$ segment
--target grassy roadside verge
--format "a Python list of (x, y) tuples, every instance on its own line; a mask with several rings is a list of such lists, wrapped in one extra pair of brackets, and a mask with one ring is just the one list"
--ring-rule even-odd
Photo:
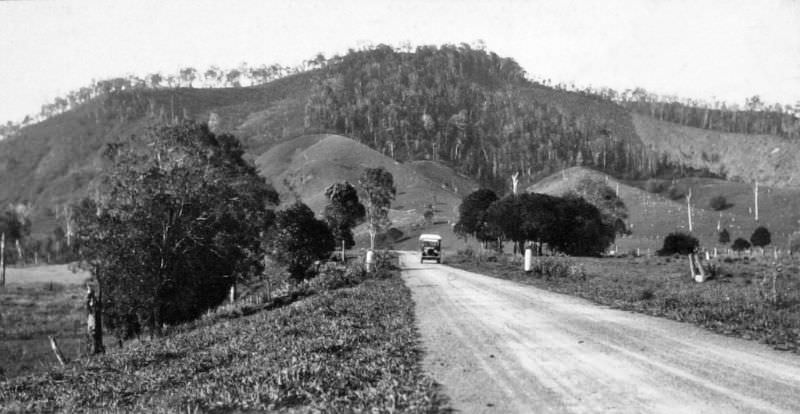
[(437, 395), (435, 383), (423, 374), (410, 292), (395, 272), (385, 279), (368, 279), (355, 286), (316, 293), (282, 308), (221, 320), (214, 324), (184, 331), (161, 339), (136, 343), (120, 351), (41, 375), (16, 378), (0, 383), (0, 407), (13, 411), (112, 411), (141, 412), (273, 410), (278, 411), (377, 411), (435, 412), (444, 404)]
[(702, 284), (695, 283), (688, 275), (688, 265), (683, 259), (663, 258), (603, 258), (541, 258), (544, 265), (541, 271), (528, 274), (521, 270), (521, 263), (510, 263), (502, 259), (498, 261), (476, 261), (474, 257), (450, 256), (448, 264), (462, 269), (531, 285), (545, 289), (584, 298), (596, 303), (622, 309), (694, 324), (719, 333), (762, 342), (779, 349), (800, 353), (800, 284), (797, 265), (784, 266), (785, 270), (777, 282), (778, 297), (776, 303), (770, 299), (771, 283), (765, 286), (760, 283), (764, 274), (772, 271), (772, 265), (763, 261), (738, 259), (721, 263), (718, 276)]

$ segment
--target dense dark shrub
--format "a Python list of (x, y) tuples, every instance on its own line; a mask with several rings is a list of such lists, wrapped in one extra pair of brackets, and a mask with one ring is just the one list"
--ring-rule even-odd
[(720, 211), (729, 208), (731, 205), (723, 195), (719, 195), (714, 197), (710, 200), (709, 205), (712, 209), (716, 211)]
[(307, 206), (299, 201), (284, 210), (280, 211), (276, 214), (274, 227), (269, 235), (269, 241), (272, 251), (272, 255), (277, 261), (286, 267), (292, 278), (299, 281), (314, 276), (311, 265), (314, 261), (327, 259), (334, 248), (334, 238), (326, 223), (315, 218), (313, 211)]
[(645, 184), (645, 191), (652, 193), (661, 193), (666, 188), (666, 184), (663, 180), (653, 179), (649, 179)]
[(665, 237), (662, 248), (657, 253), (662, 256), (677, 254), (689, 254), (695, 251), (699, 246), (699, 242), (697, 238), (689, 234), (678, 232), (674, 232)]
[(722, 244), (726, 244), (730, 242), (730, 235), (727, 229), (722, 229), (719, 233), (718, 241)]
[(763, 226), (758, 226), (750, 237), (750, 241), (754, 247), (765, 247), (771, 243), (771, 235), (769, 231)]
[(751, 246), (750, 242), (742, 238), (737, 238), (733, 243), (731, 247), (735, 251), (740, 252), (749, 249)]
[(686, 195), (686, 190), (681, 187), (674, 184), (671, 184), (667, 192), (668, 193), (668, 197), (673, 200), (677, 200), (685, 197)]

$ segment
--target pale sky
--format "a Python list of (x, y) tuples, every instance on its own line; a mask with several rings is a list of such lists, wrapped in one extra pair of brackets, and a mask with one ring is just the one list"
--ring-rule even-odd
[(179, 67), (192, 66), (202, 70), (213, 64), (226, 68), (246, 62), (252, 65), (278, 63), (293, 66), (321, 51), (328, 57), (368, 43), (403, 44), (473, 43), (479, 39), (500, 56), (513, 57), (529, 74), (559, 82), (611, 87), (620, 91), (638, 86), (662, 95), (721, 100), (742, 105), (744, 98), (758, 94), (768, 103), (795, 104), (800, 98), (800, 0), (649, 0), (491, 1), (487, 0), (315, 1), (54, 1), (0, 1), (0, 121), (21, 119), (55, 97), (89, 84), (91, 80), (134, 74), (140, 76), (154, 72), (176, 73)]

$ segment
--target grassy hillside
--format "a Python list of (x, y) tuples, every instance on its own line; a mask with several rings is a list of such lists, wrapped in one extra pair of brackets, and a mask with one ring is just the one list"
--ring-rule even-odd
[(397, 193), (390, 215), (395, 226), (400, 226), (421, 220), (427, 204), (435, 204), (438, 220), (452, 220), (456, 215), (456, 210), (463, 194), (478, 186), (467, 178), (458, 175), (445, 166), (431, 162), (406, 164), (398, 162), (351, 139), (336, 135), (313, 135), (298, 138), (277, 145), (256, 159), (260, 173), (269, 179), (282, 195), (282, 202), (290, 203), (299, 198), (319, 214), (328, 202), (324, 195), (324, 189), (332, 183), (346, 180), (355, 185), (364, 167), (383, 167), (393, 175)]
[(0, 141), (0, 205), (23, 202), (34, 205), (34, 232), (50, 232), (55, 225), (54, 208), (60, 204), (86, 195), (88, 185), (101, 169), (100, 154), (104, 144), (129, 135), (142, 133), (149, 125), (174, 119), (190, 118), (206, 122), (213, 112), (218, 121), (215, 130), (221, 132), (232, 132), (244, 142), (251, 153), (258, 154), (275, 143), (303, 133), (303, 110), (308, 90), (309, 74), (305, 73), (278, 80), (263, 86), (242, 88), (147, 90), (128, 91), (100, 97), (75, 109), (22, 129), (18, 136)]
[(754, 135), (727, 133), (684, 126), (655, 119), (644, 115), (634, 114), (632, 119), (638, 135), (649, 149), (659, 154), (664, 154), (672, 163), (679, 164), (698, 169), (706, 169), (714, 173), (735, 181), (752, 182), (756, 180), (764, 184), (777, 187), (800, 186), (800, 144), (774, 135)]
[[(692, 188), (693, 224), (693, 234), (699, 238), (704, 248), (724, 247), (718, 243), (717, 226), (718, 222), (731, 233), (732, 240), (738, 237), (748, 239), (757, 226), (764, 225), (772, 232), (773, 245), (785, 248), (788, 235), (797, 228), (800, 217), (800, 190), (761, 187), (759, 197), (760, 219), (757, 223), (749, 209), (753, 204), (753, 189), (749, 185), (708, 178), (691, 178), (676, 181), (677, 186), (684, 189)], [(616, 240), (620, 250), (636, 249), (660, 249), (664, 236), (674, 231), (688, 231), (688, 217), (685, 199), (672, 200), (665, 195), (649, 193), (641, 188), (643, 182), (627, 184), (590, 169), (574, 167), (548, 177), (529, 187), (527, 191), (560, 195), (575, 187), (579, 180), (587, 175), (603, 179), (608, 178), (608, 185), (615, 190), (619, 185), (619, 195), (628, 208), (629, 216), (627, 223), (633, 234)], [(719, 213), (710, 208), (710, 199), (718, 195), (725, 196), (733, 206)]]

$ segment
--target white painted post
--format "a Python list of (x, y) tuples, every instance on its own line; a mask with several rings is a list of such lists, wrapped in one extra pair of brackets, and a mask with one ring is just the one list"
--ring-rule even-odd
[(759, 221), (758, 212), (758, 182), (756, 179), (754, 187), (754, 195), (755, 209), (754, 213), (755, 217), (755, 221)]
[(532, 250), (530, 246), (526, 246), (524, 254), (524, 272), (528, 272), (532, 271)]
[(686, 195), (688, 220), (689, 232), (693, 231), (692, 215), (691, 202), (692, 194), (692, 190), (690, 187), (689, 192), (687, 196)]
[(367, 250), (365, 261), (366, 271), (369, 272), (372, 270), (372, 266), (374, 262), (374, 252), (371, 250)]
[(705, 281), (706, 280), (706, 276), (702, 267), (702, 265), (700, 261), (699, 256), (694, 255), (690, 255), (690, 261), (693, 260), (697, 267), (698, 271), (698, 272), (694, 277), (695, 281), (699, 283), (701, 283)]

